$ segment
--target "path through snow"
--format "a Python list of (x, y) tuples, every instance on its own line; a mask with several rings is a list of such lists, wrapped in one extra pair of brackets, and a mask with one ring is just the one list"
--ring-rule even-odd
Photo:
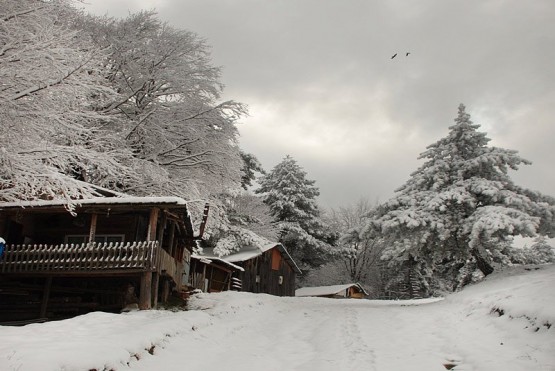
[(338, 300), (314, 298), (282, 298), (266, 295), (230, 292), (217, 294), (200, 294), (191, 300), (191, 312), (144, 311), (119, 315), (95, 313), (64, 321), (30, 325), (19, 328), (0, 327), (0, 370), (178, 370), (227, 371), (272, 370), (383, 370), (445, 370), (447, 364), (455, 365), (454, 370), (520, 371), (525, 370), (555, 371), (555, 291), (555, 266), (543, 266), (536, 270), (514, 269), (509, 273), (503, 273), (442, 300), (396, 301)]

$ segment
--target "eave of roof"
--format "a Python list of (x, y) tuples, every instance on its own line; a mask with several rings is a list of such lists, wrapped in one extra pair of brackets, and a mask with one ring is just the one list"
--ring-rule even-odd
[(8, 202), (0, 203), (0, 210), (23, 208), (34, 208), (38, 209), (57, 208), (66, 208), (70, 203), (74, 204), (76, 208), (89, 207), (102, 207), (131, 206), (135, 205), (146, 206), (167, 206), (186, 207), (186, 201), (178, 197), (141, 197), (129, 196), (127, 197), (97, 197), (86, 199), (69, 201), (65, 199), (51, 200), (42, 200), (26, 201)]
[(210, 264), (213, 261), (221, 263), (230, 267), (236, 270), (243, 271), (245, 269), (241, 267), (223, 259), (218, 257), (209, 257), (202, 255), (196, 254), (192, 254), (191, 257), (192, 258), (196, 259), (202, 262)]

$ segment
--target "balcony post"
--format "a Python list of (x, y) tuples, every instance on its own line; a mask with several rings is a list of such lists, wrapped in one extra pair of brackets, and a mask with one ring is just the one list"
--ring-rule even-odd
[(94, 243), (96, 231), (98, 214), (94, 213), (91, 216), (90, 230), (89, 233), (89, 242), (90, 244)]
[(148, 228), (146, 241), (153, 241), (156, 239), (157, 231), (157, 223), (159, 212), (159, 208), (153, 208), (150, 213), (149, 223)]
[[(141, 281), (141, 288), (140, 309), (151, 309), (153, 304), (157, 307), (159, 277), (157, 272), (155, 272), (153, 277), (153, 271), (144, 272)], [(157, 235), (157, 225), (160, 208), (152, 208), (150, 213), (149, 224), (147, 234), (147, 241), (156, 241)], [(154, 262), (155, 266), (155, 271), (159, 271), (159, 264), (160, 258), (159, 254), (156, 250)], [(161, 249), (161, 246), (157, 247)]]

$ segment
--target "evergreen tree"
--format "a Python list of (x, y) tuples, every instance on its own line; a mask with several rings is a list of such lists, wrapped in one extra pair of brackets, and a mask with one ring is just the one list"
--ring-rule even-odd
[(262, 175), (267, 174), (256, 157), (252, 154), (247, 153), (243, 151), (240, 151), (240, 155), (243, 162), (243, 165), (241, 171), (241, 187), (247, 191), (249, 186), (252, 186), (252, 181), (256, 180), (255, 171)]
[(300, 265), (306, 269), (318, 266), (324, 263), (327, 257), (328, 244), (333, 238), (327, 233), (320, 219), (320, 212), (315, 198), (320, 194), (318, 189), (315, 185), (315, 181), (306, 178), (306, 173), (289, 154), (271, 172), (260, 178), (260, 188), (255, 191), (262, 194), (264, 202), (270, 207), (271, 213), (278, 223), (280, 231), (280, 240), (288, 249)]
[(505, 242), (511, 240), (513, 235), (532, 236), (539, 234), (554, 234), (555, 199), (515, 186), (507, 173), (509, 169), (517, 170), (519, 165), (531, 163), (520, 157), (516, 151), (487, 146), (489, 140), (484, 133), (478, 132), (479, 125), (473, 124), (461, 103), (456, 120), (446, 137), (431, 145), (418, 158), (427, 160), (397, 192), (396, 196), (381, 207), (373, 226), (379, 226), (383, 232), (394, 234), (398, 241), (386, 249), (383, 258), (392, 263), (404, 264), (409, 261), (409, 266), (418, 266), (420, 272), (431, 272), (432, 278), (445, 277), (453, 284), (459, 271), (470, 262), (474, 264), (486, 275), (492, 273), (491, 256), (501, 252)]

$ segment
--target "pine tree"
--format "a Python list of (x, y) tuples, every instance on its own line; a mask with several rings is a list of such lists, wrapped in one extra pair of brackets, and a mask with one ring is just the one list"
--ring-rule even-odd
[(320, 218), (320, 212), (315, 198), (320, 194), (318, 189), (315, 185), (315, 181), (306, 178), (306, 173), (289, 154), (269, 173), (260, 178), (260, 187), (255, 193), (262, 193), (264, 202), (270, 207), (272, 215), (278, 223), (280, 231), (280, 242), (284, 243), (293, 256), (304, 269), (318, 266), (324, 263), (327, 254), (328, 244), (331, 238), (326, 232)]
[(508, 169), (517, 170), (519, 165), (531, 163), (520, 157), (516, 151), (487, 146), (489, 140), (484, 133), (476, 131), (480, 125), (473, 124), (461, 103), (456, 121), (446, 137), (431, 145), (420, 156), (425, 162), (397, 192), (396, 196), (383, 205), (374, 223), (387, 233), (396, 235), (398, 241), (385, 251), (384, 258), (393, 263), (401, 263), (414, 259), (433, 271), (435, 278), (447, 275), (448, 280), (454, 281), (458, 271), (472, 259), (485, 276), (494, 270), (491, 264), (491, 255), (498, 254), (513, 235), (532, 236), (539, 234), (554, 234), (555, 199), (518, 187), (513, 183), (508, 174)]

